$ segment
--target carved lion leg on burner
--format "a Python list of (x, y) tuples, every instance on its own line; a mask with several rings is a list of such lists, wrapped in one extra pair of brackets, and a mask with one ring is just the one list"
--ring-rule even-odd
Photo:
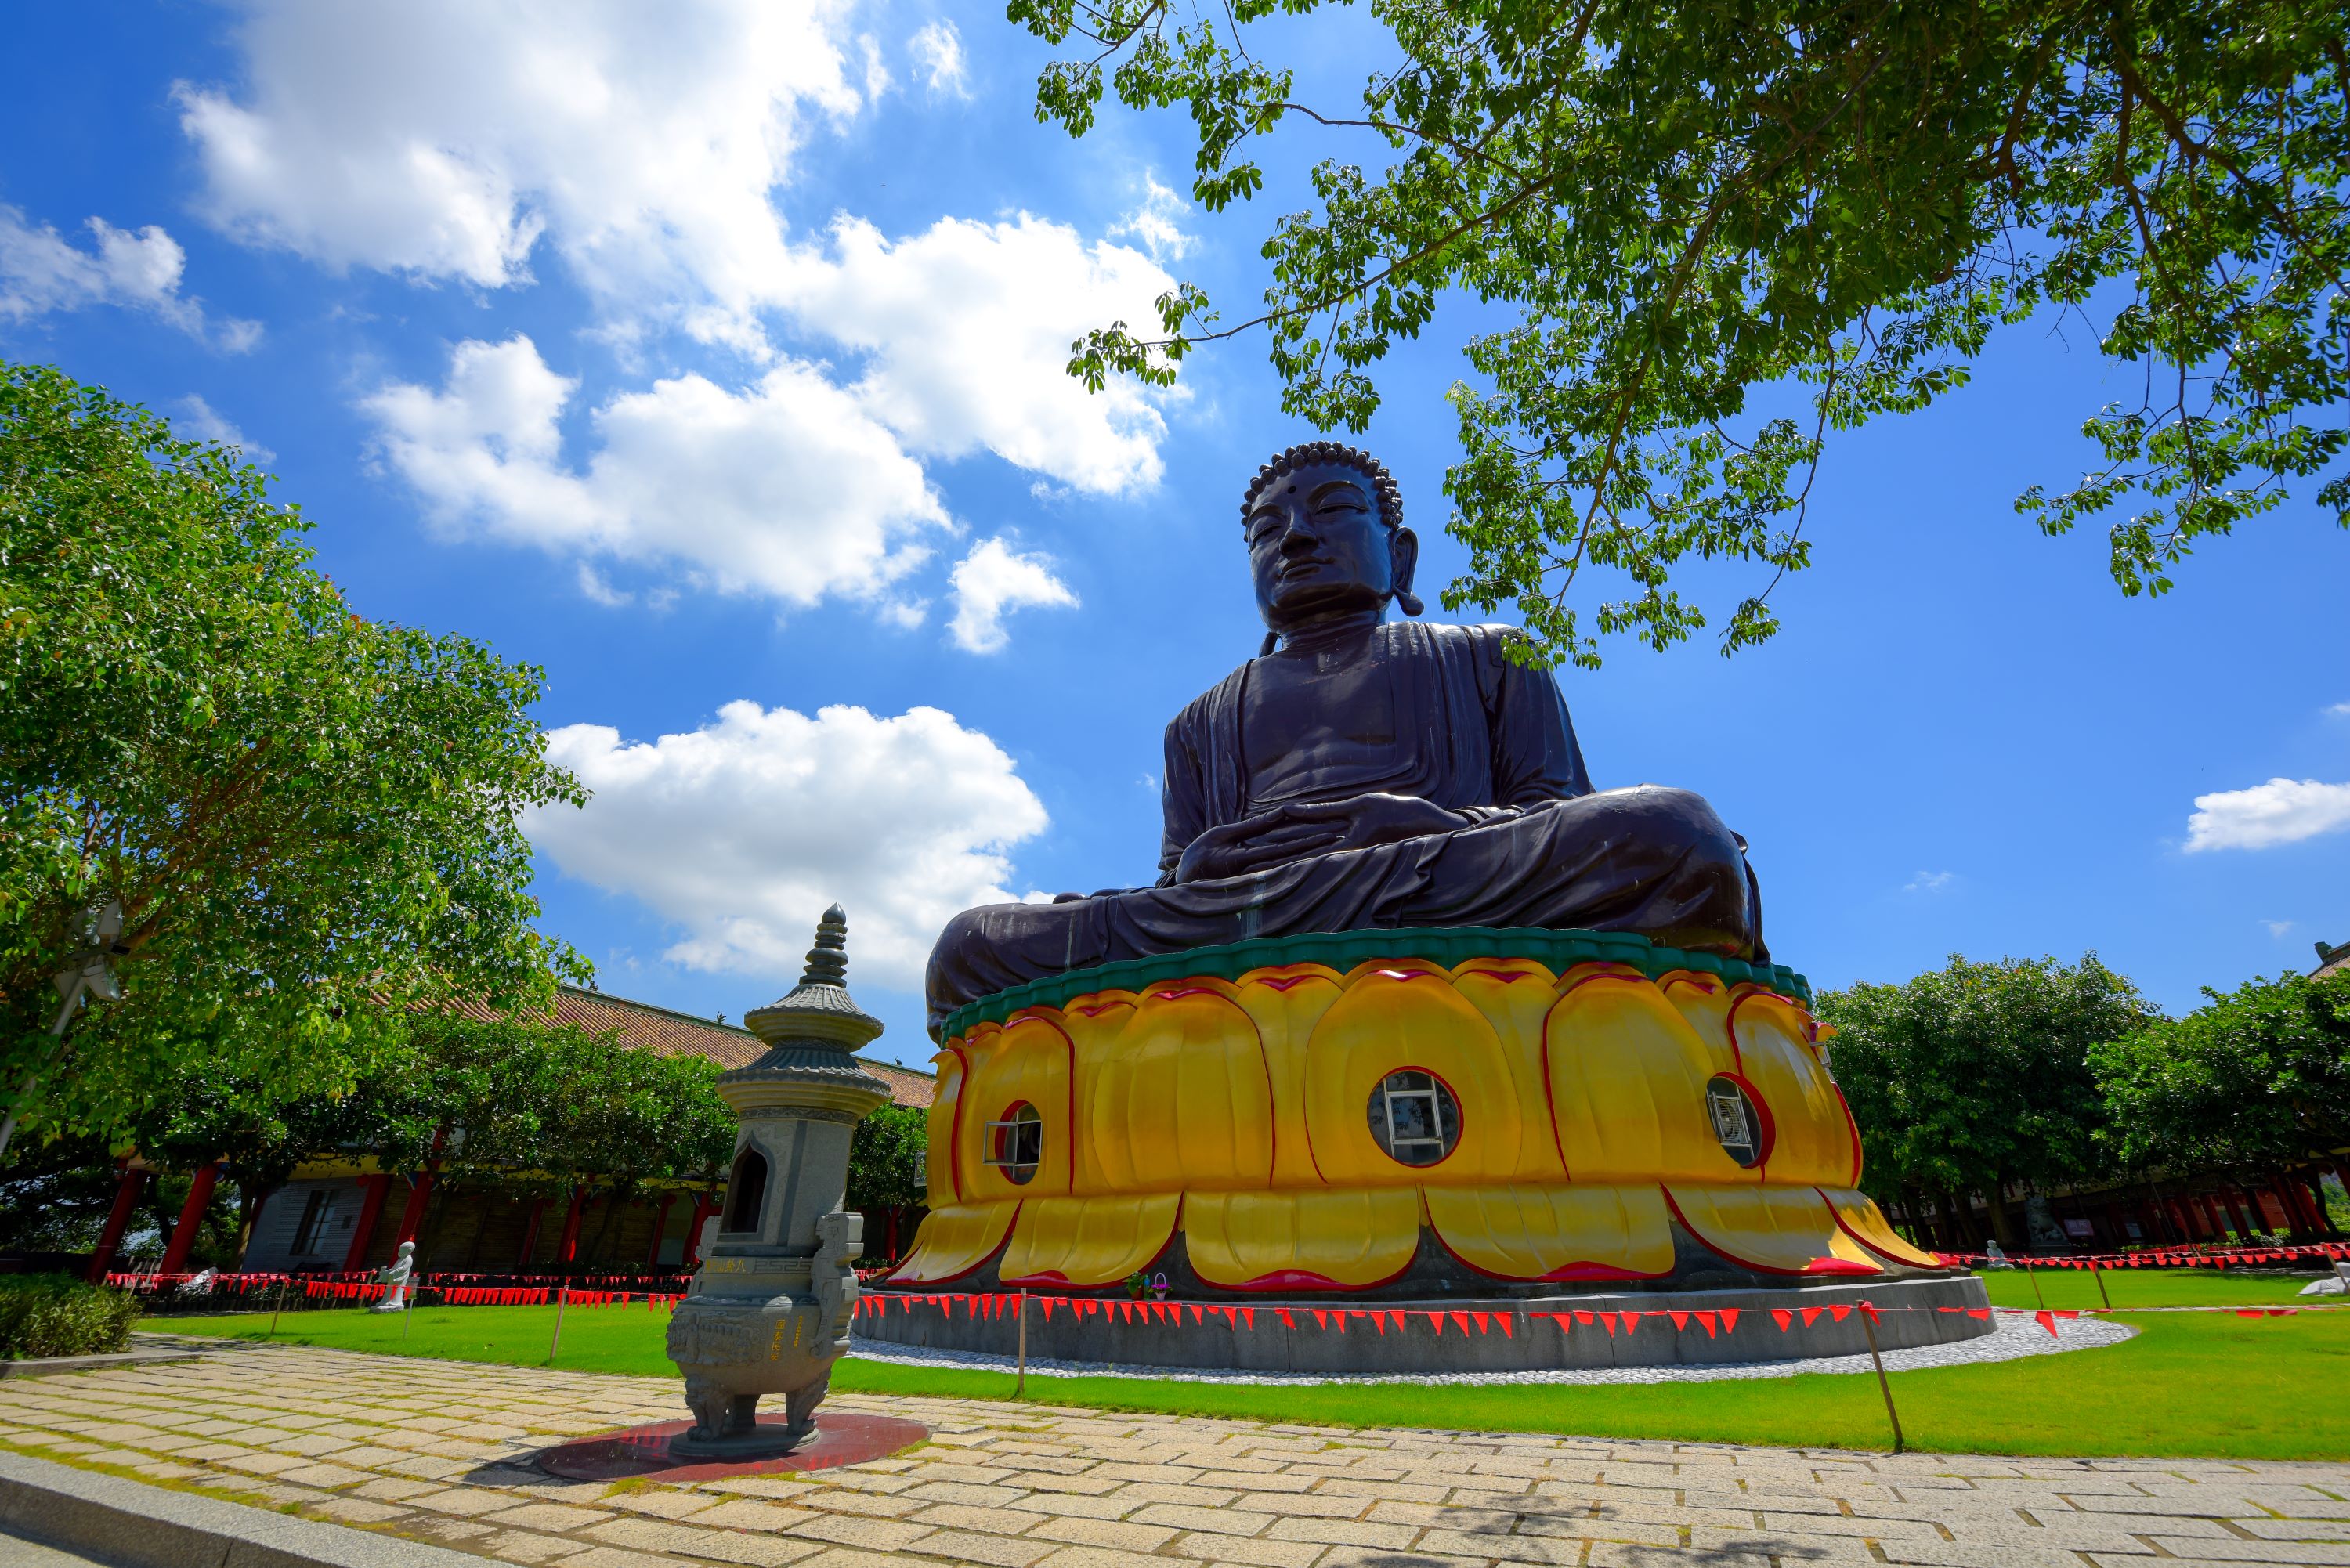
[(725, 1434), (732, 1410), (733, 1396), (716, 1383), (703, 1376), (689, 1376), (685, 1381), (685, 1400), (696, 1417), (696, 1424), (690, 1435), (700, 1441), (715, 1440)]
[(785, 1396), (786, 1428), (785, 1436), (795, 1442), (813, 1432), (816, 1427), (814, 1413), (828, 1390), (829, 1371), (810, 1384)]

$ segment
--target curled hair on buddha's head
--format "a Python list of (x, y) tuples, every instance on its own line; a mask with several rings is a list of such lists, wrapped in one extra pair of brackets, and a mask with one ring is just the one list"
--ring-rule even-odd
[(1249, 485), (1241, 508), (1244, 520), (1253, 510), (1258, 494), (1272, 482), (1306, 465), (1326, 464), (1351, 468), (1365, 478), (1377, 501), (1380, 519), (1391, 534), (1403, 527), (1403, 510), (1399, 483), (1382, 463), (1368, 452), (1336, 441), (1320, 440), (1293, 445), (1263, 465)]

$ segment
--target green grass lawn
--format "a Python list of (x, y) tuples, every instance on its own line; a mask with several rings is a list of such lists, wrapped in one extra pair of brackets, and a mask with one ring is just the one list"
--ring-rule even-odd
[[(2081, 1455), (2151, 1455), (2315, 1459), (2350, 1458), (2350, 1408), (2319, 1393), (2350, 1377), (2350, 1311), (2251, 1320), (2225, 1314), (2148, 1314), (2126, 1319), (2143, 1332), (2121, 1347), (1991, 1365), (1893, 1374), (1891, 1381), (1910, 1447), (1933, 1450)], [(1034, 1403), (1354, 1426), (1409, 1426), (1865, 1449), (1890, 1446), (1882, 1399), (1873, 1376), (1808, 1376), (1781, 1379), (1617, 1386), (1274, 1386), (1103, 1378), (1030, 1378), (1026, 1397)], [(546, 1366), (554, 1307), (419, 1308), (408, 1322), (344, 1310), (286, 1314), (276, 1336), (286, 1343), (524, 1366)], [(639, 1307), (569, 1308), (556, 1366), (672, 1378), (662, 1346), (667, 1315)], [(2110, 1276), (2116, 1305), (2271, 1303), (2285, 1298), (2299, 1281), (2183, 1272)], [(834, 1388), (846, 1391), (1008, 1399), (1014, 1386), (1010, 1374), (902, 1366), (849, 1359), (835, 1373)], [(155, 1329), (261, 1338), (269, 1327), (267, 1314), (150, 1320)], [(2095, 1305), (2095, 1286), (2086, 1276), (2042, 1276), (2052, 1306)], [(2031, 1284), (2019, 1274), (1991, 1276), (1994, 1302), (2032, 1306)]]

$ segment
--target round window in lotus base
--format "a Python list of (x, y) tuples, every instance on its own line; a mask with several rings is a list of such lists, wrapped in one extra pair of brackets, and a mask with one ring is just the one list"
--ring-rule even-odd
[(1373, 1091), (1368, 1105), (1368, 1126), (1374, 1140), (1391, 1158), (1407, 1166), (1426, 1167), (1440, 1163), (1458, 1145), (1462, 1128), (1459, 1106), (1450, 1087), (1430, 1072), (1406, 1068), (1387, 1075)]
[(1012, 1183), (1024, 1185), (1035, 1178), (1042, 1159), (1043, 1130), (1040, 1113), (1029, 1103), (1016, 1102), (1005, 1111), (1002, 1118), (986, 1124), (986, 1153), (983, 1164), (998, 1169)]
[(1711, 1077), (1706, 1089), (1706, 1107), (1711, 1130), (1726, 1154), (1742, 1168), (1752, 1168), (1762, 1164), (1770, 1153), (1771, 1129), (1769, 1121), (1742, 1081), (1725, 1075)]

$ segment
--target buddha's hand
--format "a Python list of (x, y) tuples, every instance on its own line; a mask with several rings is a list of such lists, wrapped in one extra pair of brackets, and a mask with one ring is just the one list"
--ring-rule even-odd
[(1473, 825), (1471, 818), (1419, 797), (1375, 792), (1338, 802), (1289, 804), (1203, 833), (1188, 846), (1178, 864), (1176, 883), (1241, 876), (1297, 859), (1461, 830)]

